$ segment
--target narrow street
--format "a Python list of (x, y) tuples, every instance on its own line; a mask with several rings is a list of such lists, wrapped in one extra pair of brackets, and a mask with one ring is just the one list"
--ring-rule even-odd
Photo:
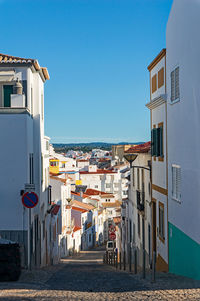
[(200, 300), (200, 281), (196, 281), (181, 277), (174, 276), (169, 274), (159, 274), (156, 283), (152, 283), (148, 274), (146, 280), (141, 279), (141, 275), (130, 274), (127, 272), (117, 270), (113, 267), (105, 265), (102, 263), (103, 250), (93, 250), (91, 251), (83, 251), (80, 255), (62, 260), (61, 264), (47, 268), (23, 273), (18, 282), (0, 282), (0, 300), (16, 300), (20, 301), (37, 300), (121, 300)]

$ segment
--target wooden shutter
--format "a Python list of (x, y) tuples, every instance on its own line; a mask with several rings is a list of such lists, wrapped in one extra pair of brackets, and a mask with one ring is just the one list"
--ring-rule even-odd
[(158, 88), (162, 87), (164, 84), (164, 67), (162, 68), (158, 71)]
[(171, 74), (171, 101), (174, 101), (175, 99), (175, 71), (172, 71)]
[(160, 127), (159, 137), (160, 151), (159, 157), (160, 155), (162, 158), (163, 154), (163, 126)]
[(153, 129), (152, 130), (152, 156), (156, 156), (157, 152), (157, 129), (155, 128)]
[(157, 89), (157, 74), (155, 74), (152, 78), (152, 93), (154, 93)]

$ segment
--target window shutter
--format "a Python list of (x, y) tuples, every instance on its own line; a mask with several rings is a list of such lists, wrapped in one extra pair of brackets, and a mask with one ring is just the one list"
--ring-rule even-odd
[(155, 127), (153, 130), (153, 156), (156, 156), (157, 154), (157, 130)]
[(171, 101), (174, 101), (175, 99), (175, 71), (172, 71), (171, 74)]
[(179, 98), (179, 68), (178, 66), (175, 70), (175, 100)]
[(181, 198), (181, 171), (180, 167), (177, 167), (176, 170), (176, 197), (179, 201)]
[(154, 156), (154, 147), (153, 134), (153, 128), (151, 131), (151, 156)]
[(172, 166), (172, 197), (176, 197), (176, 168)]
[(156, 156), (160, 156), (160, 141), (161, 131), (160, 127), (158, 128), (157, 129), (157, 136), (156, 134), (157, 138), (157, 145)]
[(160, 129), (160, 135), (159, 139), (160, 147), (160, 156), (163, 156), (163, 126), (161, 126)]

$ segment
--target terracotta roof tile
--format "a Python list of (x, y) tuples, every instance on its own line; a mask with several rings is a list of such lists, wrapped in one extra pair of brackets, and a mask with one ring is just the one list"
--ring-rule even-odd
[(6, 63), (7, 64), (30, 64), (34, 66), (36, 70), (36, 71), (40, 71), (42, 72), (45, 79), (48, 80), (49, 78), (49, 74), (47, 68), (43, 67), (40, 67), (40, 66), (37, 60), (29, 58), (25, 58), (13, 56), (5, 54), (0, 53), (0, 64)]
[(151, 141), (141, 144), (135, 146), (128, 149), (125, 153), (145, 153), (150, 151), (151, 145)]

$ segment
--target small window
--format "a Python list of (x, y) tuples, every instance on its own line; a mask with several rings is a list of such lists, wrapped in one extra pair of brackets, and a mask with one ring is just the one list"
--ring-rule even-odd
[(177, 165), (172, 165), (172, 198), (178, 201), (182, 200), (181, 199), (181, 167)]
[(110, 188), (111, 186), (111, 184), (110, 183), (106, 183), (106, 188)]
[(152, 156), (161, 157), (163, 157), (163, 126), (161, 126), (157, 128), (153, 128), (151, 132), (151, 152)]
[(164, 67), (162, 68), (158, 71), (158, 88), (162, 87), (164, 84)]
[(133, 166), (132, 171), (132, 181), (134, 187), (135, 185), (135, 171), (134, 173), (135, 170)]
[(178, 101), (180, 97), (179, 86), (179, 67), (178, 67), (172, 71), (171, 74), (171, 102)]
[(155, 74), (152, 78), (152, 95), (157, 89), (157, 74)]
[(95, 185), (95, 189), (98, 189), (98, 185)]
[(160, 202), (159, 203), (159, 238), (160, 236), (161, 240), (164, 240), (165, 238), (164, 223), (164, 204)]

